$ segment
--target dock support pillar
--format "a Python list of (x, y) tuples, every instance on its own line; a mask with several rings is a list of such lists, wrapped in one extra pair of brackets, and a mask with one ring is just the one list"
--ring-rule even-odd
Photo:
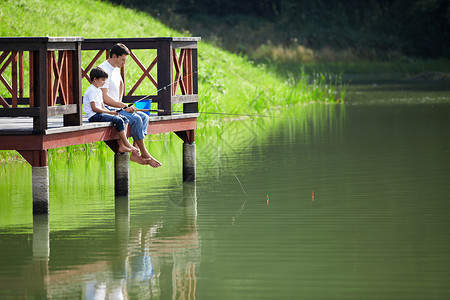
[(128, 196), (129, 192), (129, 157), (128, 153), (115, 153), (114, 160), (115, 183), (115, 196)]
[(191, 182), (196, 180), (196, 155), (195, 134), (195, 130), (188, 130), (184, 131), (179, 131), (174, 133), (183, 140), (183, 182)]
[(33, 201), (33, 214), (49, 214), (48, 204), (49, 206), (49, 175), (48, 166), (34, 167), (33, 165), (32, 170), (32, 179)]
[(184, 182), (188, 182), (195, 181), (196, 179), (196, 147), (195, 142), (191, 143), (192, 144), (185, 142), (183, 144), (183, 180)]
[(31, 165), (32, 169), (32, 184), (33, 206), (33, 215), (44, 214), (49, 214), (49, 173), (47, 161), (47, 150), (17, 150), (27, 162)]

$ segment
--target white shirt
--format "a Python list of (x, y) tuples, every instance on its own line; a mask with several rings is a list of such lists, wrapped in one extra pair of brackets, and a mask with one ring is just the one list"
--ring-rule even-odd
[(101, 88), (105, 88), (108, 89), (108, 95), (112, 97), (114, 100), (119, 101), (120, 97), (119, 98), (120, 88), (120, 83), (122, 82), (122, 78), (120, 72), (120, 68), (113, 67), (108, 61), (106, 61), (99, 65), (102, 69), (108, 73), (108, 77), (105, 83)]
[(92, 109), (91, 104), (89, 103), (94, 102), (96, 107), (101, 108), (103, 101), (103, 96), (102, 91), (98, 88), (91, 84), (86, 90), (83, 99), (83, 108), (85, 112), (88, 119), (94, 115), (96, 114)]

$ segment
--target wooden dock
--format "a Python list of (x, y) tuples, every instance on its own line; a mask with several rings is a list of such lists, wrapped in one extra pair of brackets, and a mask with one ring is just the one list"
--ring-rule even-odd
[[(131, 51), (128, 64), (135, 63), (143, 73), (136, 82), (126, 82), (124, 67), (121, 71), (126, 87), (123, 101), (130, 103), (147, 96), (157, 103), (160, 112), (150, 115), (148, 134), (174, 132), (184, 141), (183, 152), (183, 181), (195, 181), (195, 134), (198, 106), (197, 43), (201, 38), (177, 38), (171, 37), (155, 38), (95, 39), (84, 39), (80, 37), (39, 37), (33, 38), (24, 37), (20, 38), (0, 38), (0, 118), (0, 150), (17, 150), (32, 167), (33, 203), (33, 214), (48, 214), (49, 189), (48, 178), (47, 153), (48, 149), (94, 142), (103, 141), (115, 152), (115, 185), (116, 195), (128, 195), (128, 154), (117, 153), (118, 135), (114, 127), (107, 123), (89, 123), (82, 114), (82, 80), (90, 80), (88, 74), (90, 70), (101, 62), (100, 57), (104, 54), (108, 57), (110, 47), (119, 42), (124, 43)], [(156, 55), (149, 66), (145, 66), (132, 50), (154, 49)], [(149, 80), (157, 90), (156, 95), (136, 95), (135, 92), (144, 80)], [(82, 51), (95, 51), (95, 57), (86, 62), (81, 60)], [(183, 105), (183, 113), (173, 113), (173, 105), (179, 103)], [(156, 67), (157, 78), (153, 77), (150, 72)], [(24, 57), (24, 53), (28, 55), (28, 69)], [(29, 87), (28, 92), (24, 89), (27, 78)], [(10, 80), (5, 75), (9, 69), (11, 73)]]

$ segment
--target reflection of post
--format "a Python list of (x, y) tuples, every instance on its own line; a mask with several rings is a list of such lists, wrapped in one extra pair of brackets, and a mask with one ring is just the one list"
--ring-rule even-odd
[(175, 252), (173, 257), (174, 263), (172, 273), (173, 294), (172, 299), (196, 299), (196, 293), (197, 281), (196, 270), (200, 261), (200, 251), (197, 228), (197, 205), (196, 182), (183, 183), (183, 189), (185, 213), (186, 227), (189, 228), (189, 233), (184, 236), (179, 236), (178, 240), (184, 244), (184, 250), (179, 252)]
[(33, 215), (33, 242), (32, 246), (33, 250), (33, 256), (34, 260), (38, 260), (47, 261), (49, 260), (50, 251), (49, 236), (49, 231), (50, 233), (49, 226), (48, 215)]
[(33, 257), (33, 261), (30, 273), (33, 279), (29, 284), (33, 285), (34, 296), (38, 299), (47, 299), (47, 290), (49, 283), (49, 270), (48, 265), (50, 253), (49, 232), (50, 234), (48, 215), (33, 215), (33, 238), (32, 243)]
[(116, 280), (108, 282), (107, 289), (111, 296), (111, 299), (128, 299), (128, 289), (126, 281), (127, 275), (127, 266), (129, 255), (128, 250), (129, 246), (130, 230), (129, 199), (127, 195), (122, 197), (115, 197), (115, 228), (117, 248), (117, 253), (115, 258), (112, 263), (112, 271)]
[[(122, 197), (115, 197), (115, 222), (116, 232), (119, 242), (124, 242), (125, 249), (128, 242), (130, 233), (129, 230), (130, 223), (129, 208), (129, 200), (127, 196)], [(122, 243), (120, 246), (122, 247)]]
[(197, 200), (196, 187), (196, 183), (195, 181), (193, 182), (185, 182), (183, 185), (183, 196), (185, 211), (186, 220), (188, 221), (189, 225), (191, 225), (191, 221), (193, 221), (194, 226), (196, 224), (197, 214)]

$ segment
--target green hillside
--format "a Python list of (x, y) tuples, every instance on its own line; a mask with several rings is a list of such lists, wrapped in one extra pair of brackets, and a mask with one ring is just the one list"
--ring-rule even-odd
[[(272, 72), (270, 66), (260, 65), (255, 65), (245, 58), (228, 52), (204, 42), (199, 42), (199, 83), (200, 111), (239, 113), (246, 113), (250, 114), (267, 112), (271, 107), (282, 106), (299, 102), (320, 101), (332, 101), (343, 96), (338, 95), (333, 86), (329, 87), (328, 80), (325, 76), (319, 75), (309, 79), (305, 76), (286, 78), (281, 77)], [(96, 0), (3, 0), (0, 9), (0, 36), (81, 36), (86, 38), (147, 37), (176, 36), (186, 36), (186, 34), (172, 30), (147, 14), (139, 11)], [(201, 121), (208, 117), (202, 116)]]

